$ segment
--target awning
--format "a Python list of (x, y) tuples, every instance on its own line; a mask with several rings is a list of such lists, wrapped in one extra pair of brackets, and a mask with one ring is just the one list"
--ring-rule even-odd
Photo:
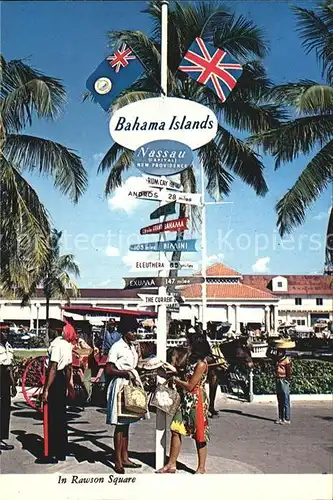
[(146, 317), (153, 318), (157, 317), (157, 313), (149, 311), (142, 311), (125, 309), (107, 308), (102, 308), (85, 306), (81, 307), (77, 306), (65, 306), (60, 308), (66, 312), (67, 312), (79, 315), (100, 316), (110, 315), (111, 316), (134, 316), (140, 318), (144, 318)]

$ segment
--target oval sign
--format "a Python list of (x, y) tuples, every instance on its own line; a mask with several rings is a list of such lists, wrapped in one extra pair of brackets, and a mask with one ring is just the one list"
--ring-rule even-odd
[(140, 146), (135, 152), (133, 160), (134, 165), (141, 171), (147, 174), (159, 176), (170, 176), (181, 172), (186, 169), (191, 165), (193, 158), (192, 150), (186, 145), (177, 141), (165, 140), (156, 140)]
[(143, 100), (127, 105), (116, 111), (111, 118), (109, 127), (110, 133), (115, 142), (131, 150), (136, 150), (143, 144), (158, 140), (167, 140), (180, 141), (188, 146), (193, 150), (199, 148), (212, 140), (217, 133), (218, 123), (216, 116), (209, 108), (193, 101), (172, 97), (158, 97)]

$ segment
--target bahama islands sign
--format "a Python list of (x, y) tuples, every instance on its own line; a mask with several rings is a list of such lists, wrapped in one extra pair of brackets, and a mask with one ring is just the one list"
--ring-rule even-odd
[(109, 127), (111, 135), (115, 142), (127, 148), (135, 151), (141, 146), (152, 141), (162, 140), (179, 141), (194, 150), (211, 141), (217, 133), (218, 123), (216, 116), (210, 109), (196, 102), (173, 97), (158, 97), (142, 100), (125, 106), (115, 112), (111, 118)]

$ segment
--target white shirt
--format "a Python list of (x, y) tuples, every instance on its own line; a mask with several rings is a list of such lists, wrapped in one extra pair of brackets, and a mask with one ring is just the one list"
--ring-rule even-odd
[(49, 362), (57, 362), (57, 371), (62, 370), (68, 365), (72, 363), (72, 352), (73, 346), (62, 337), (57, 337), (50, 345), (48, 352), (49, 356)]
[(5, 345), (1, 344), (0, 345), (0, 365), (8, 366), (12, 365), (13, 361), (13, 350), (11, 346), (7, 341)]
[(108, 362), (113, 363), (118, 370), (131, 370), (135, 369), (138, 363), (138, 354), (134, 345), (129, 345), (121, 338), (112, 345), (108, 355)]

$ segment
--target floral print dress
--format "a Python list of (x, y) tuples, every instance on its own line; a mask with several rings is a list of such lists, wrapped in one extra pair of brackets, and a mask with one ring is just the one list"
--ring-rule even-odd
[[(209, 403), (207, 394), (205, 389), (205, 385), (207, 378), (207, 369), (196, 386), (191, 392), (181, 389), (181, 403), (173, 418), (170, 426), (170, 430), (178, 433), (184, 436), (190, 436), (200, 443), (209, 441), (208, 411)], [(195, 370), (197, 363), (192, 363), (187, 365), (185, 372), (185, 380), (188, 381), (192, 376)]]

